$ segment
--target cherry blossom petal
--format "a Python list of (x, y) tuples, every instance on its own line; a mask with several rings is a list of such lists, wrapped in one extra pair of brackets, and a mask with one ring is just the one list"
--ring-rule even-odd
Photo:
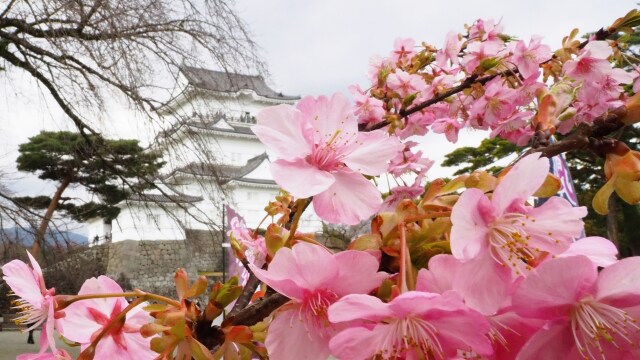
[(457, 259), (464, 260), (468, 260), (477, 256), (483, 249), (487, 247), (487, 232), (488, 234), (487, 214), (490, 210), (490, 203), (488, 199), (481, 190), (473, 188), (464, 191), (454, 206), (452, 211), (451, 218), (453, 225), (451, 232), (451, 249), (452, 253)]
[(330, 353), (328, 345), (328, 339), (320, 338), (320, 332), (309, 329), (306, 325), (304, 320), (298, 316), (298, 312), (296, 308), (292, 308), (278, 313), (270, 324), (265, 344), (268, 350), (270, 359), (312, 359), (325, 360), (329, 357)]
[[(112, 336), (104, 337), (97, 346), (94, 359), (124, 360), (137, 359), (155, 359), (159, 354), (150, 349), (150, 339), (145, 339), (138, 333), (129, 333), (124, 339), (126, 348), (124, 348), (118, 344)], [(83, 350), (87, 346), (82, 346)]]
[(491, 334), (494, 336), (498, 333), (500, 338), (494, 338), (494, 353), (492, 359), (501, 360), (512, 360), (516, 359), (520, 350), (531, 337), (535, 333), (547, 322), (529, 318), (524, 318), (509, 310), (487, 318), (492, 328)]
[(568, 250), (555, 256), (558, 258), (580, 255), (588, 257), (594, 264), (600, 267), (606, 267), (615, 263), (619, 260), (617, 258), (618, 252), (617, 248), (610, 240), (600, 237), (595, 236), (593, 237), (586, 237), (571, 243)]
[(297, 198), (306, 198), (320, 193), (326, 190), (335, 182), (335, 178), (332, 174), (309, 164), (303, 159), (298, 159), (294, 161), (277, 160), (271, 164), (271, 170), (273, 177), (277, 184)]
[(257, 115), (257, 124), (251, 128), (261, 142), (276, 153), (279, 158), (292, 161), (297, 158), (301, 158), (309, 154), (312, 148), (311, 142), (307, 138), (310, 132), (308, 125), (298, 115), (298, 110), (291, 106), (283, 104), (263, 109)]
[(490, 253), (487, 251), (475, 259), (463, 263), (456, 274), (454, 282), (454, 290), (460, 293), (469, 307), (486, 315), (491, 315), (496, 313), (509, 299), (509, 295), (512, 277), (510, 268), (501, 265), (492, 258)]
[(372, 296), (361, 294), (352, 294), (344, 297), (329, 307), (328, 315), (331, 322), (336, 323), (357, 320), (364, 320), (377, 321), (393, 316), (393, 312), (389, 309), (387, 304), (383, 303), (380, 299)]
[(446, 293), (447, 299), (439, 294), (414, 291), (410, 291), (401, 294), (388, 304), (389, 309), (394, 313), (396, 317), (402, 318), (410, 315), (417, 314), (423, 315), (431, 311), (439, 312), (439, 310), (454, 311), (467, 308), (462, 303), (462, 298), (453, 292)]
[[(348, 294), (355, 293), (368, 293), (380, 285), (382, 281), (389, 276), (387, 273), (377, 271), (379, 267), (379, 260), (369, 253), (362, 251), (349, 250), (337, 253), (334, 255), (339, 271), (339, 277), (332, 282), (331, 286), (331, 290), (341, 297)], [(354, 274), (373, 274), (368, 277), (360, 276), (354, 276)]]
[(335, 280), (339, 272), (339, 268), (333, 255), (324, 248), (317, 245), (302, 242), (295, 245), (291, 250), (296, 263), (298, 266), (298, 272), (294, 274), (289, 272), (288, 276), (291, 278), (295, 277), (303, 280), (305, 289), (315, 289), (323, 287)]
[(496, 210), (496, 214), (501, 214), (514, 202), (524, 202), (537, 191), (544, 182), (548, 174), (549, 168), (549, 160), (545, 157), (541, 157), (539, 153), (533, 153), (519, 160), (500, 182), (497, 186), (492, 197), (492, 202)]
[(477, 312), (468, 310), (464, 312), (461, 307), (460, 310), (443, 315), (439, 314), (433, 321), (438, 331), (438, 339), (444, 348), (453, 349), (458, 349), (482, 355), (487, 356), (493, 353), (493, 348), (489, 339), (485, 336), (490, 330), (489, 324), (483, 315)]
[(83, 307), (83, 310), (76, 310), (76, 308), (83, 305), (79, 305), (71, 304), (65, 311), (65, 318), (62, 320), (63, 326), (61, 333), (69, 340), (80, 343), (90, 343), (92, 334), (100, 330), (102, 326), (96, 322), (90, 312)]
[(44, 278), (42, 270), (39, 264), (29, 251), (27, 251), (27, 255), (29, 259), (39, 285), (42, 292), (43, 294), (46, 290), (46, 287), (44, 282)]
[(339, 131), (342, 136), (347, 137), (355, 137), (358, 131), (357, 126), (357, 122), (353, 114), (352, 106), (348, 98), (343, 93), (336, 93), (330, 98), (323, 96), (316, 98), (309, 96), (302, 99), (298, 102), (297, 107), (300, 111), (300, 117), (314, 128), (314, 136), (316, 143), (325, 141), (331, 138)]
[(440, 293), (440, 294), (453, 289), (453, 282), (458, 271), (461, 265), (460, 261), (456, 259), (451, 255), (445, 254), (433, 256), (429, 261), (427, 269), (422, 269), (419, 271), (416, 283), (416, 290), (425, 292)]
[(618, 307), (623, 307), (634, 306), (640, 304), (640, 287), (637, 280), (640, 279), (640, 257), (631, 257), (623, 259), (612, 265), (607, 267), (601, 271), (597, 283), (597, 290), (596, 297), (599, 301), (608, 303)]
[(592, 293), (598, 276), (596, 267), (587, 257), (581, 256), (554, 259), (544, 262), (519, 285), (512, 298), (512, 303), (515, 311), (521, 316), (552, 320), (567, 317), (574, 304), (587, 294)]
[(298, 243), (292, 249), (286, 248), (282, 248), (278, 251), (271, 262), (268, 270), (263, 270), (251, 265), (251, 269), (257, 277), (280, 293), (290, 298), (301, 300), (304, 296), (306, 291), (311, 291), (325, 286), (338, 276), (338, 267), (335, 260), (330, 253), (323, 248), (319, 246), (306, 243)]
[(372, 330), (362, 327), (354, 327), (346, 329), (340, 332), (333, 337), (330, 342), (330, 346), (331, 350), (336, 357), (340, 359), (368, 359), (373, 357), (375, 350), (374, 344), (379, 344), (383, 342), (391, 327), (390, 325), (378, 324)]
[(389, 166), (388, 162), (398, 154), (404, 147), (395, 136), (390, 137), (384, 131), (374, 131), (370, 132), (359, 132), (357, 138), (353, 151), (346, 155), (344, 159), (345, 164), (351, 169), (357, 172), (369, 175), (377, 176), (387, 171)]
[(40, 308), (43, 298), (43, 294), (40, 287), (40, 283), (32, 269), (25, 263), (19, 260), (13, 260), (2, 266), (3, 279), (15, 294), (37, 308)]
[(319, 217), (324, 220), (333, 223), (341, 223), (349, 225), (354, 225), (368, 218), (376, 212), (380, 207), (382, 200), (379, 192), (374, 185), (360, 174), (346, 169), (333, 173), (335, 181), (327, 190), (315, 196), (313, 200), (314, 210)]
[(578, 359), (582, 356), (576, 356), (575, 341), (570, 328), (563, 323), (553, 323), (537, 331), (523, 347), (519, 353), (517, 359), (520, 360), (538, 360), (542, 359), (549, 360), (555, 360)]
[[(53, 353), (57, 352), (57, 348), (54, 337), (54, 329), (55, 325), (54, 314), (54, 308), (53, 304), (49, 304), (48, 309), (48, 315), (47, 320), (44, 324), (42, 328), (41, 337), (46, 339), (49, 347), (50, 347)], [(43, 341), (40, 341), (40, 352), (46, 351), (46, 346)]]
[(613, 55), (613, 51), (611, 47), (607, 41), (590, 41), (584, 48), (584, 53), (588, 52), (590, 56), (595, 58), (602, 59), (606, 59), (610, 56)]
[[(575, 238), (580, 236), (584, 228), (584, 223), (581, 219), (588, 214), (586, 207), (574, 207), (565, 199), (558, 196), (553, 196), (540, 206), (535, 208), (529, 208), (526, 213), (528, 217), (527, 225), (525, 229), (531, 238), (528, 240), (531, 247), (535, 248), (555, 254), (566, 250), (570, 242)], [(550, 237), (555, 241), (548, 241)]]

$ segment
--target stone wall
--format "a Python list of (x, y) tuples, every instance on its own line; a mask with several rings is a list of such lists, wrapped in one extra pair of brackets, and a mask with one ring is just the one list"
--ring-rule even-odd
[[(185, 268), (192, 282), (201, 273), (222, 272), (222, 238), (219, 232), (192, 230), (187, 230), (185, 241), (173, 240), (141, 241), (129, 240), (95, 246), (74, 254), (64, 260), (46, 268), (45, 277), (53, 276), (60, 274), (66, 277), (75, 273), (78, 281), (82, 282), (88, 277), (97, 275), (96, 271), (117, 280), (121, 285), (130, 289), (137, 288), (163, 295), (175, 296), (175, 289), (173, 283), (173, 275), (177, 268)], [(91, 271), (86, 271), (87, 267), (91, 267)]]

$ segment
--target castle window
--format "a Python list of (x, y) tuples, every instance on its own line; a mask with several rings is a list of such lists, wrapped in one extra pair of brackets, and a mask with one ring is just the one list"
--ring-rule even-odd
[(240, 117), (240, 122), (250, 124), (255, 124), (256, 122), (256, 118), (249, 113), (251, 112), (244, 112)]

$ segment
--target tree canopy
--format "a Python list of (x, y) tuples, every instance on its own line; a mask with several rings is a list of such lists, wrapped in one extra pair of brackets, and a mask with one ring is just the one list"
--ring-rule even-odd
[[(152, 178), (164, 164), (158, 153), (147, 151), (140, 147), (137, 140), (110, 140), (97, 135), (89, 135), (88, 139), (79, 133), (63, 131), (57, 132), (43, 131), (19, 146), (20, 154), (16, 161), (18, 170), (37, 174), (40, 179), (57, 182), (57, 191), (51, 196), (17, 197), (13, 199), (23, 205), (37, 209), (47, 209), (36, 237), (36, 243), (41, 240), (54, 211), (58, 210), (78, 221), (82, 221), (98, 216), (111, 220), (119, 214), (119, 208), (115, 205), (126, 199), (131, 193), (131, 189), (142, 190), (150, 186)], [(80, 186), (90, 193), (99, 197), (99, 202), (91, 201), (87, 202), (76, 198), (63, 197), (63, 192), (70, 186)]]

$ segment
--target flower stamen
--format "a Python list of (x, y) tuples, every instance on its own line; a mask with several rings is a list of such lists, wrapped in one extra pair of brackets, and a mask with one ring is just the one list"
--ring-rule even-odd
[(625, 311), (612, 306), (595, 301), (590, 297), (579, 302), (573, 310), (571, 316), (571, 326), (573, 334), (579, 353), (587, 359), (596, 359), (594, 352), (598, 352), (600, 359), (605, 359), (604, 352), (601, 341), (605, 341), (612, 345), (618, 349), (626, 342), (632, 346), (636, 346), (630, 336), (631, 333), (640, 331), (637, 320), (633, 318)]

